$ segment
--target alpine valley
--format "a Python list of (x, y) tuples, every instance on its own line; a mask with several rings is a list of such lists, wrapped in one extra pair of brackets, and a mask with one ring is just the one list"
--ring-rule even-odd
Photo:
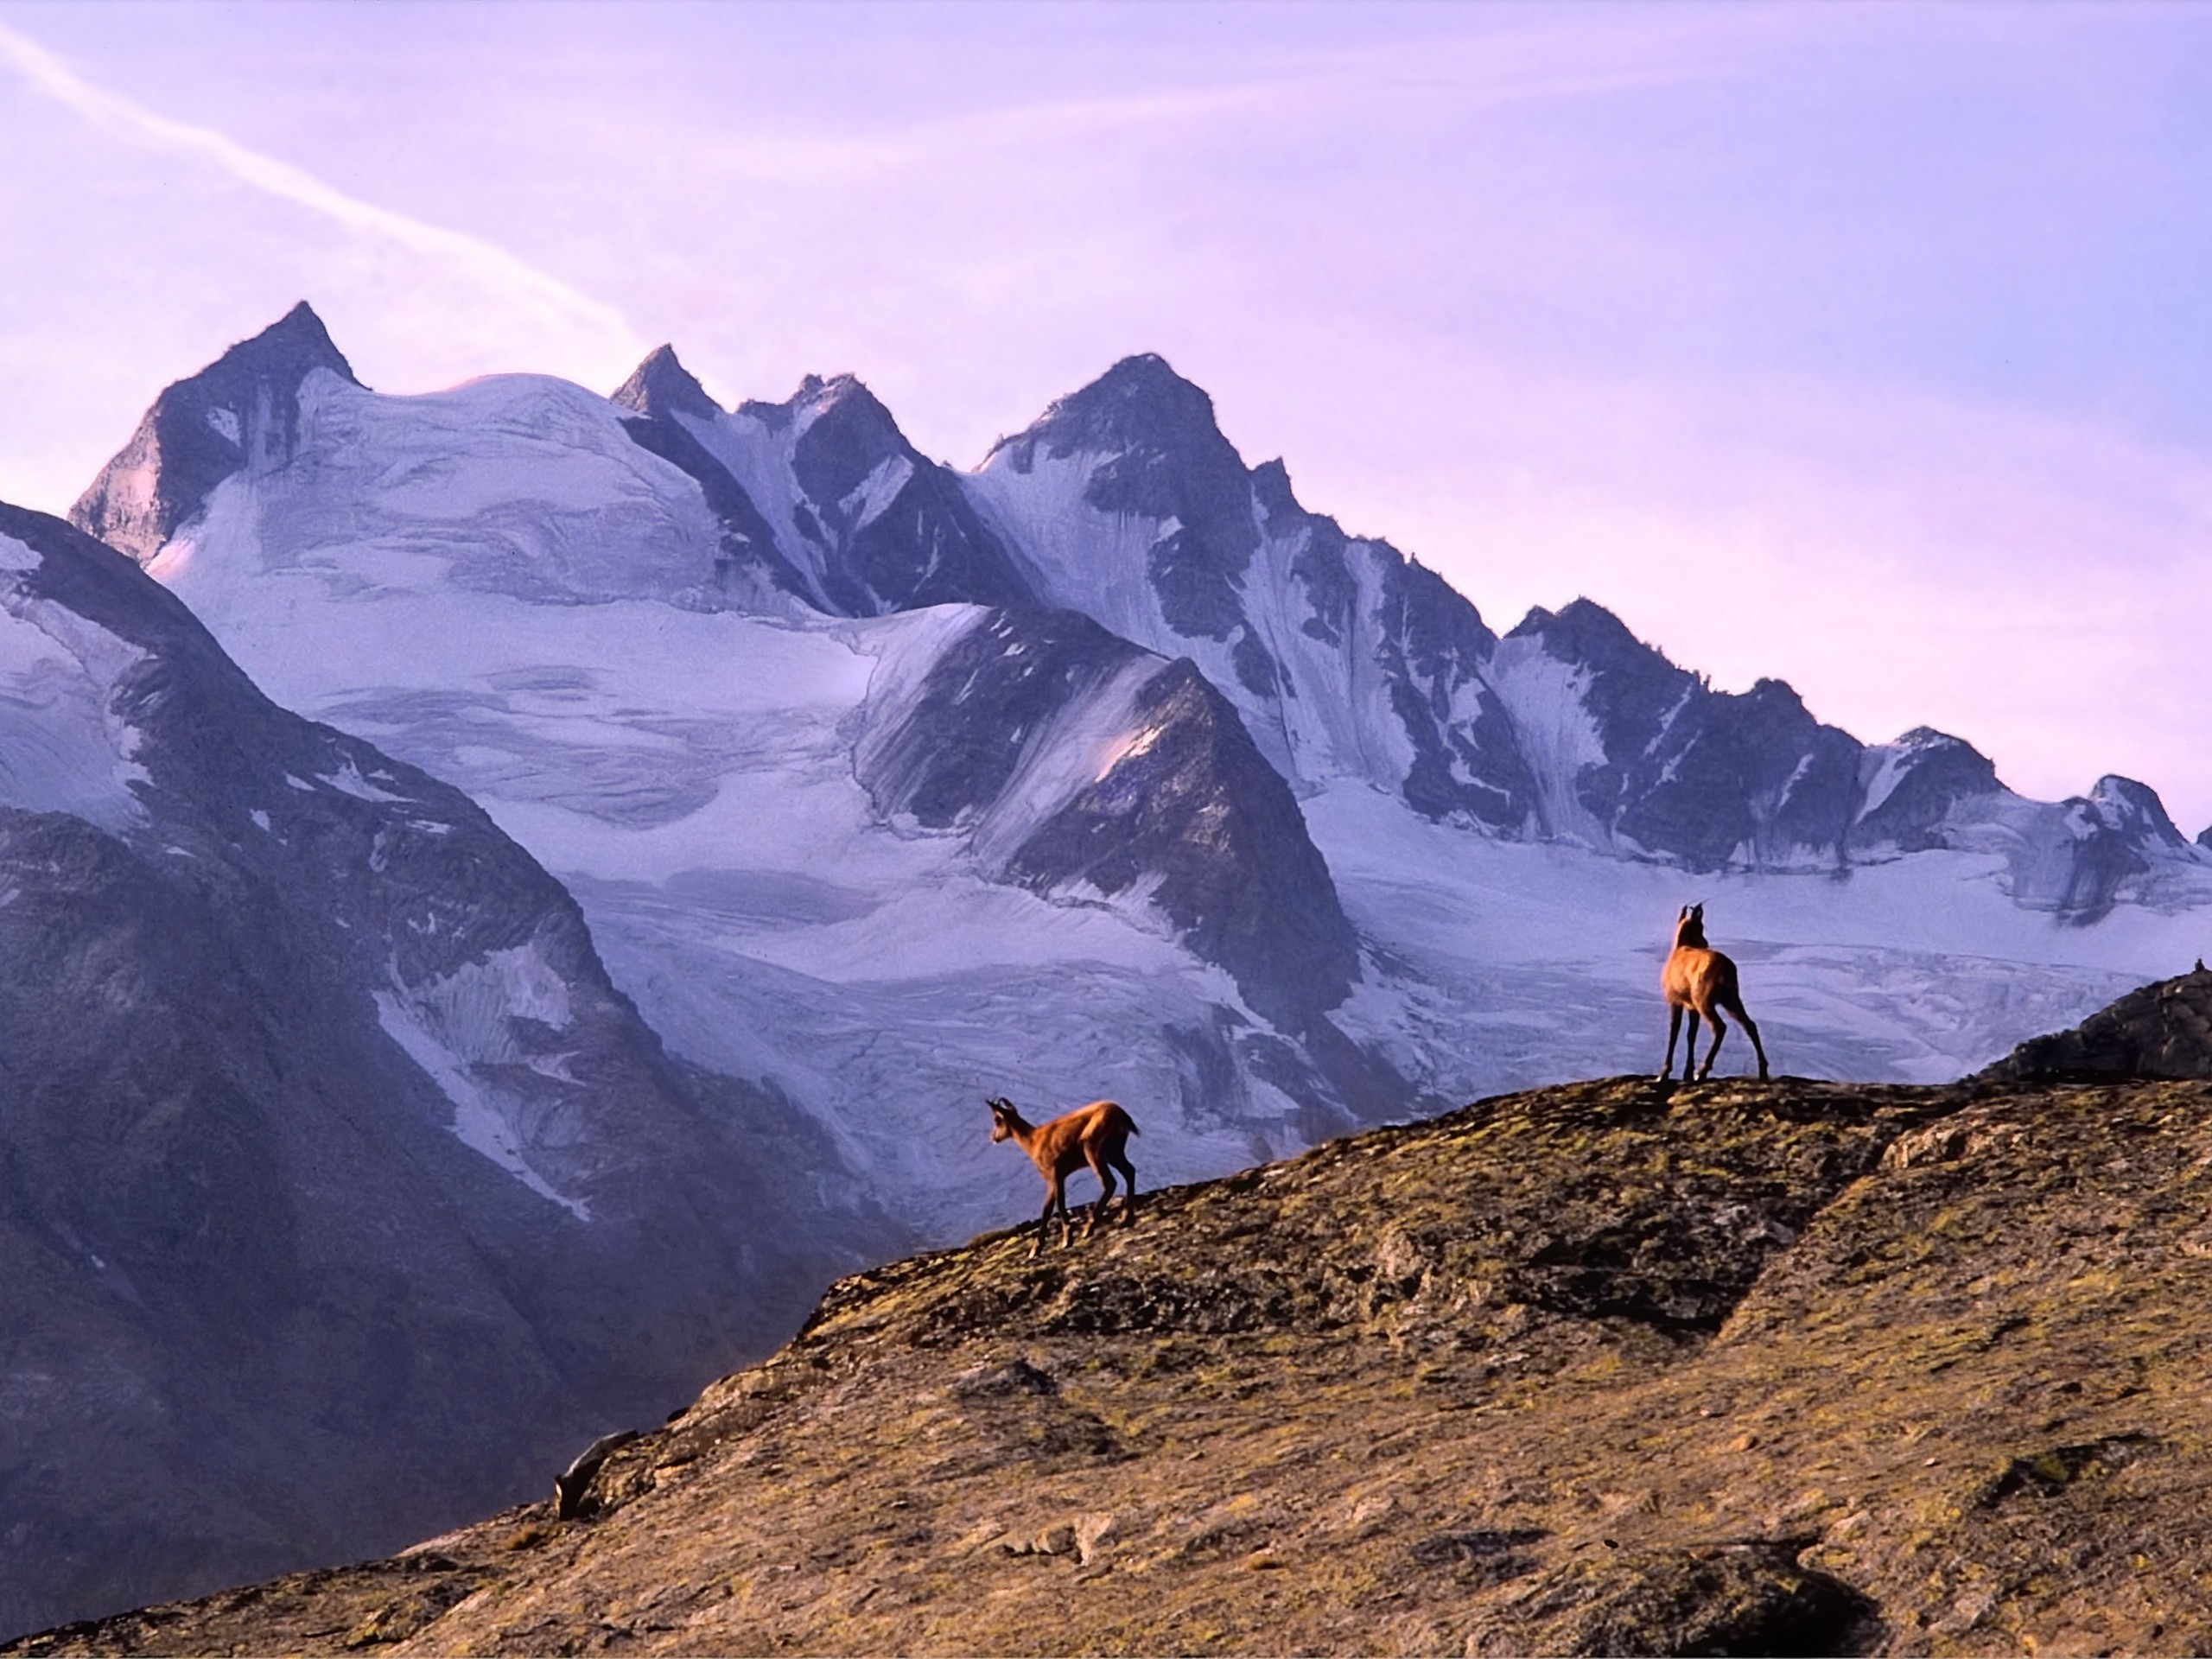
[(721, 407), (664, 346), (610, 397), (543, 376), (498, 376), (423, 397), (372, 392), (305, 305), (162, 396), (69, 517), (0, 513), (1, 1245), (17, 1289), (0, 1334), (0, 1485), (10, 1497), (0, 1625), (14, 1630), (391, 1547), (526, 1494), (601, 1428), (644, 1424), (785, 1337), (836, 1273), (1020, 1217), (1037, 1195), (1014, 1154), (987, 1144), (986, 1092), (1042, 1115), (1103, 1096), (1130, 1108), (1143, 1184), (1200, 1179), (1500, 1090), (1649, 1068), (1664, 1044), (1654, 984), (1676, 906), (1701, 899), (1783, 1072), (1896, 1084), (1949, 1081), (2202, 954), (2212, 866), (2142, 784), (2113, 777), (2058, 804), (2016, 796), (1968, 742), (1923, 728), (1872, 745), (1819, 721), (1780, 680), (1719, 693), (1585, 599), (1494, 633), (1471, 601), (1414, 561), (1301, 505), (1281, 461), (1247, 466), (1199, 391), (1154, 356), (1125, 359), (963, 474), (924, 457), (858, 380), (808, 378), (788, 401)]

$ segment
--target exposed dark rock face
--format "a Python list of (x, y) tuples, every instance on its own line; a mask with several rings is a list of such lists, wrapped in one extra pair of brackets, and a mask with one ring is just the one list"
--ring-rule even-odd
[(1775, 863), (1801, 848), (1840, 853), (1858, 800), (1859, 744), (1844, 733), (1817, 722), (1787, 684), (1764, 679), (1742, 696), (1716, 693), (1630, 635), (1610, 612), (1579, 600), (1559, 613), (1535, 611), (1509, 637), (1538, 639), (1548, 654), (1584, 675), (1582, 699), (1607, 759), (1582, 770), (1575, 784), (1580, 802), (1611, 835), (1702, 869)]
[(664, 343), (650, 353), (631, 376), (612, 396), (612, 402), (651, 420), (665, 421), (680, 415), (709, 422), (723, 413), (694, 375), (683, 365), (671, 345)]
[(1185, 659), (1169, 665), (1143, 688), (1135, 707), (1145, 734), (1133, 751), (1069, 802), (1023, 845), (1008, 868), (1014, 879), (1044, 892), (1084, 883), (1111, 897), (1150, 880), (1153, 900), (1201, 957), (1227, 967), (1256, 1010), (1294, 1030), (1341, 1002), (1359, 975), (1358, 944), (1325, 863), (1310, 841), (1290, 789), (1255, 751), (1233, 709)]
[(323, 369), (358, 385), (353, 372), (311, 308), (304, 301), (261, 334), (233, 346), (207, 370), (164, 391), (132, 437), (72, 509), (70, 519), (83, 530), (143, 563), (201, 508), (218, 483), (240, 470), (274, 470), (290, 457), (296, 435), (299, 385), (309, 373)]
[(2120, 1077), (2212, 1079), (2212, 974), (2200, 963), (2192, 972), (2131, 992), (2073, 1029), (2034, 1038), (1977, 1075), (1982, 1080), (2014, 1082), (2040, 1079), (2091, 1079)]
[[(1147, 570), (1170, 627), (1186, 637), (1226, 640), (1245, 626), (1242, 588), (1260, 538), (1251, 510), (1251, 484), (1240, 456), (1218, 430), (1211, 398), (1154, 354), (1126, 358), (1090, 385), (1054, 404), (1039, 422), (1003, 447), (1007, 464), (1019, 473), (1030, 471), (1039, 448), (1058, 459), (1090, 452), (1107, 457), (1090, 475), (1084, 499), (1101, 512), (1176, 522), (1176, 527), (1152, 544)], [(1255, 637), (1245, 631), (1251, 667), (1239, 677), (1255, 692), (1264, 693), (1273, 686), (1274, 662)]]
[(779, 547), (774, 531), (728, 467), (703, 446), (688, 423), (714, 423), (722, 413), (666, 344), (651, 353), (611, 399), (620, 406), (637, 412), (623, 426), (639, 445), (675, 466), (696, 480), (721, 526), (721, 550), (716, 573), (726, 586), (737, 572), (749, 569), (767, 584), (803, 599), (808, 596), (805, 581)]
[[(1460, 817), (1491, 832), (1516, 834), (1541, 821), (1540, 793), (1503, 706), (1487, 687), (1483, 675), (1497, 640), (1472, 607), (1436, 574), (1408, 560), (1383, 565), (1378, 661), (1390, 688), (1390, 704), (1415, 752), (1402, 786), (1407, 803), (1433, 820)], [(1325, 563), (1330, 542), (1343, 539), (1332, 519), (1313, 524), (1294, 574)], [(1471, 696), (1477, 711), (1470, 717), (1460, 712)], [(1326, 592), (1328, 584), (1309, 582), (1309, 592)]]
[[(948, 471), (912, 448), (881, 403), (852, 376), (808, 379), (785, 404), (746, 402), (734, 416), (718, 408), (665, 345), (651, 354), (613, 397), (637, 416), (625, 424), (634, 440), (694, 477), (723, 523), (730, 557), (757, 564), (774, 583), (834, 614), (862, 616), (946, 602), (1021, 603), (1033, 594), (995, 536), (980, 519)], [(741, 475), (769, 481), (789, 505), (771, 520), (741, 482)]]
[[(1191, 653), (1206, 676), (1232, 698), (1269, 762), (1300, 784), (1347, 770), (1396, 790), (1427, 817), (1458, 817), (1490, 830), (1519, 834), (1535, 822), (1536, 798), (1503, 710), (1483, 677), (1494, 638), (1464, 598), (1383, 543), (1349, 537), (1334, 521), (1300, 506), (1281, 461), (1249, 470), (1215, 423), (1211, 399), (1154, 355), (1127, 359), (998, 448), (972, 487), (1013, 540), (1042, 593), (1167, 656)], [(1082, 482), (1076, 506), (1087, 522), (1067, 524), (1065, 490), (1047, 475), (1073, 471)], [(1142, 557), (1142, 571), (1112, 568)]]
[[(1232, 708), (1187, 661), (1163, 662), (1071, 612), (1023, 609), (992, 612), (943, 651), (911, 697), (880, 714), (857, 747), (857, 772), (880, 812), (933, 829), (970, 831), (990, 868), (1039, 893), (1093, 893), (1111, 899), (1141, 887), (1192, 950), (1230, 970), (1255, 1010), (1296, 1032), (1341, 1001), (1360, 974), (1357, 939), (1289, 788), (1257, 753)], [(1037, 781), (1037, 769), (1059, 744), (1084, 763), (1049, 786)]]
[(2133, 780), (2107, 774), (2086, 798), (2071, 798), (2062, 804), (2073, 834), (2072, 856), (2051, 907), (2077, 922), (2093, 922), (2104, 917), (2130, 886), (2153, 874), (2154, 860), (2191, 859), (2197, 850), (2179, 834), (2153, 790)]
[(1077, 613), (1024, 608), (995, 612), (961, 635), (935, 660), (913, 696), (895, 712), (895, 723), (861, 743), (856, 770), (878, 812), (890, 817), (910, 817), (926, 829), (971, 828), (1001, 799), (1026, 760), (1052, 736), (1054, 721), (1071, 709), (1106, 694), (1115, 677), (1148, 656)]
[(0, 1430), (12, 1532), (0, 1624), (13, 1629), (312, 1560), (395, 1546), (488, 1502), (538, 1487), (550, 1456), (613, 1420), (645, 1419), (736, 1357), (773, 1343), (823, 1268), (787, 1223), (836, 1156), (776, 1101), (674, 1066), (606, 977), (572, 899), (462, 795), (367, 746), (267, 703), (178, 601), (119, 555), (45, 516), (0, 506), (0, 605), (20, 641), (35, 630), (124, 666), (89, 686), (130, 781), (104, 823), (41, 806), (14, 766), (0, 775), (0, 1264), (16, 1290), (0, 1333), (0, 1370), (15, 1381)]
[(1905, 733), (1890, 745), (1861, 752), (1862, 789), (1867, 787), (1870, 760), (1877, 772), (1886, 763), (1895, 775), (1882, 780), (1889, 785), (1885, 794), (1862, 805), (1850, 828), (1851, 851), (1891, 847), (1904, 854), (1943, 846), (1943, 828), (1960, 804), (2000, 795), (2004, 791), (1992, 763), (1969, 744), (1923, 726)]
[[(906, 440), (886, 408), (858, 380), (842, 375), (793, 399), (809, 417), (791, 451), (791, 469), (810, 513), (798, 526), (823, 552), (826, 591), (834, 608), (848, 614), (868, 614), (953, 601), (1017, 603), (1033, 596), (994, 534), (981, 522), (946, 469), (920, 455)], [(866, 499), (888, 475), (904, 470), (886, 503)]]

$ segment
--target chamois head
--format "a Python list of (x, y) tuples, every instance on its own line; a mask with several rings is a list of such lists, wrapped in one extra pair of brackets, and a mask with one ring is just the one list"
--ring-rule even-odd
[(1020, 1117), (1010, 1100), (998, 1097), (985, 1097), (985, 1103), (994, 1116), (991, 1139), (994, 1143), (1009, 1139), (1013, 1132), (1013, 1122)]
[(1706, 948), (1707, 944), (1702, 923), (1703, 906), (1701, 903), (1682, 906), (1679, 913), (1673, 942), (1676, 947)]

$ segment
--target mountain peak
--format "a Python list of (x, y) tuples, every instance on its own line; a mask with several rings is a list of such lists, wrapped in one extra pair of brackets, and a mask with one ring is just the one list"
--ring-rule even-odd
[(721, 413), (698, 380), (681, 362), (671, 345), (664, 343), (653, 349), (624, 384), (612, 396), (611, 402), (644, 416), (657, 417), (681, 413), (708, 420)]
[(2172, 845), (2189, 844), (2171, 820), (2157, 792), (2147, 785), (2113, 773), (2100, 778), (2087, 799), (2104, 820), (2114, 829), (2133, 829), (2159, 842)]
[(168, 389), (171, 393), (195, 385), (204, 385), (213, 399), (234, 391), (235, 383), (245, 378), (270, 383), (290, 391), (315, 367), (327, 368), (356, 386), (361, 384), (331, 337), (323, 321), (308, 302), (302, 299), (274, 324), (231, 347), (200, 373)]
[[(804, 427), (830, 414), (861, 421), (873, 429), (897, 434), (896, 422), (888, 410), (857, 377), (847, 372), (826, 378), (810, 372), (804, 376), (793, 395), (780, 404), (751, 398), (737, 405), (736, 412), (775, 430), (785, 430), (797, 422)], [(896, 441), (903, 448), (905, 441), (900, 435)]]
[(1616, 661), (1626, 656), (1648, 656), (1671, 667), (1662, 653), (1637, 638), (1620, 618), (1605, 607), (1585, 597), (1578, 597), (1557, 612), (1534, 606), (1506, 637), (1515, 639), (1533, 637), (1542, 642), (1550, 654), (1566, 660)]
[(1154, 454), (1229, 449), (1228, 442), (1219, 430), (1211, 398), (1203, 389), (1177, 373), (1166, 359), (1153, 353), (1122, 358), (1089, 385), (1054, 402), (1025, 433), (1001, 441), (992, 453), (1010, 449), (1016, 468), (1025, 468), (1039, 442), (1055, 456), (1084, 451), (1107, 454)]
[(239, 470), (280, 466), (291, 456), (296, 442), (302, 385), (316, 369), (327, 370), (353, 387), (361, 385), (311, 305), (302, 300), (270, 327), (231, 347), (200, 372), (170, 385), (161, 393), (129, 442), (107, 465), (68, 515), (76, 526), (144, 563), (200, 510), (216, 485)]

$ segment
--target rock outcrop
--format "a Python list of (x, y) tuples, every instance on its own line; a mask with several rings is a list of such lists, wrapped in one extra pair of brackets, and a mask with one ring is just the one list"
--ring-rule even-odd
[(2212, 973), (2200, 961), (2191, 972), (2133, 991), (2072, 1029), (2033, 1038), (1978, 1075), (1982, 1081), (2017, 1083), (2040, 1080), (2098, 1080), (2116, 1077), (2212, 1079)]

